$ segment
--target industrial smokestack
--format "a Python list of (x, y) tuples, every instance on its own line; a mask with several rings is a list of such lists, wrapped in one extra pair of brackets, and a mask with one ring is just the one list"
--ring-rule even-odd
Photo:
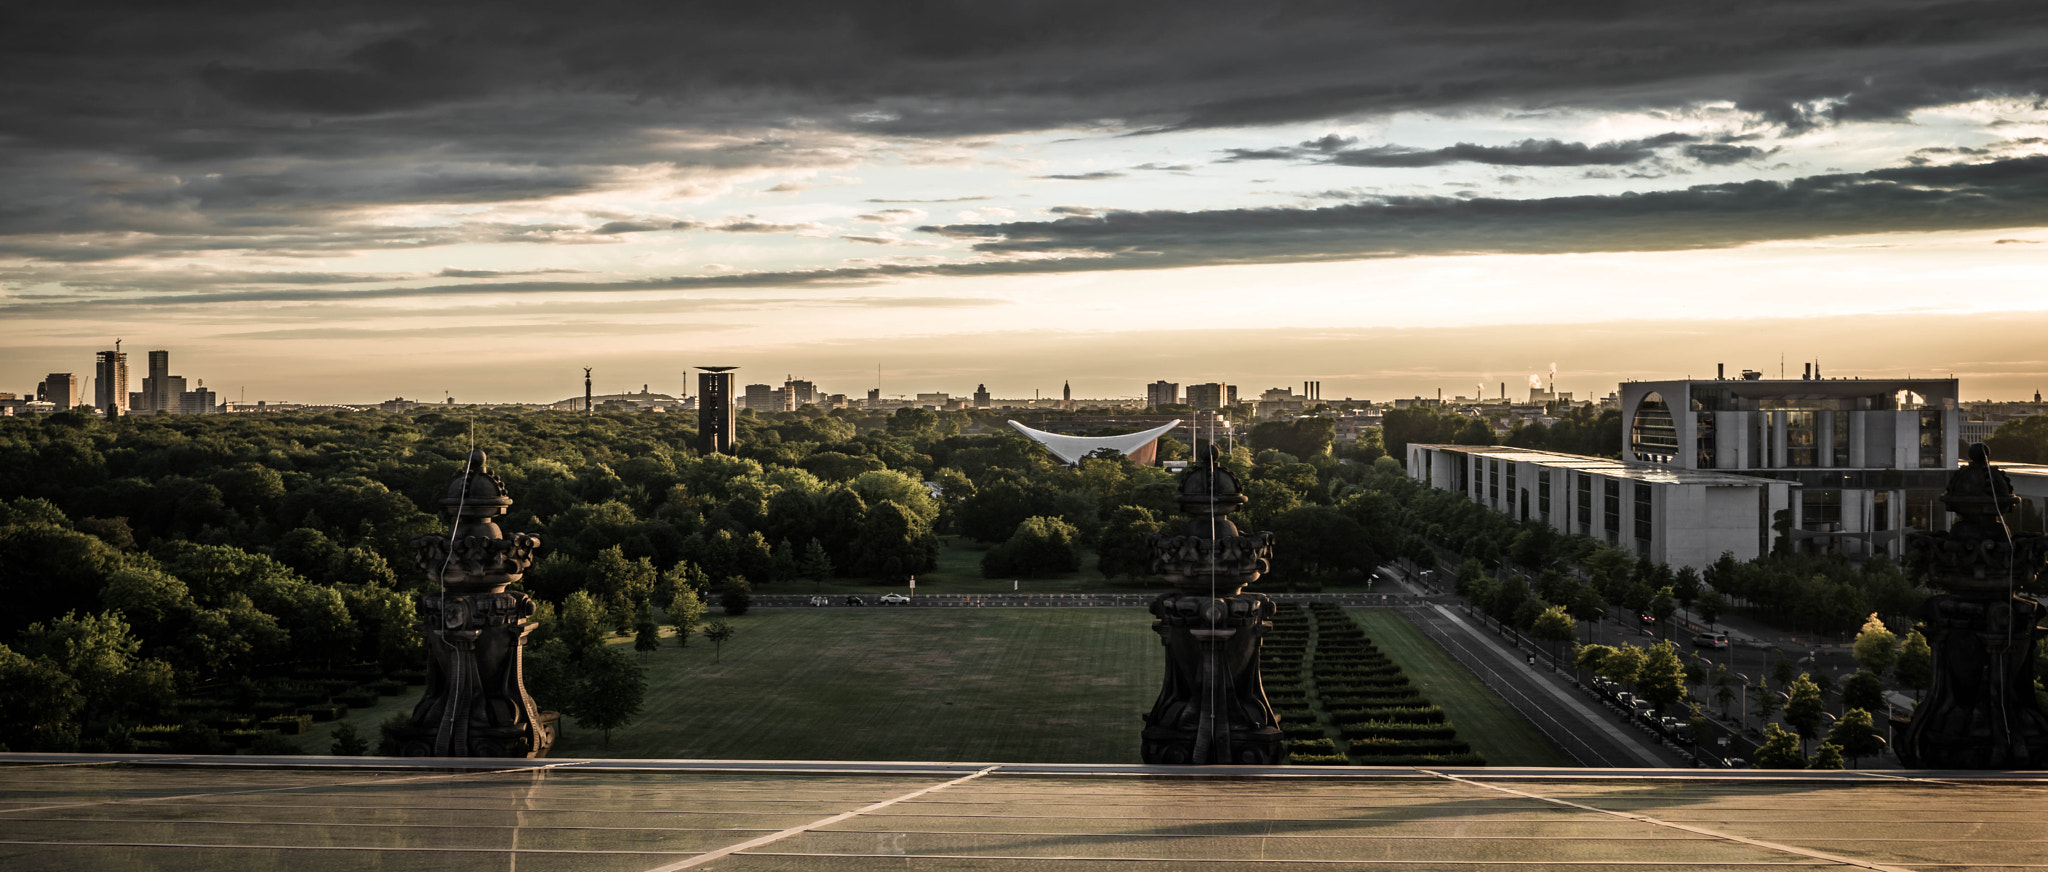
[(1725, 380), (1725, 363), (1717, 363), (1717, 380)]
[(1811, 363), (1804, 363), (1802, 370), (1802, 380), (1811, 380), (1812, 376), (1812, 367)]

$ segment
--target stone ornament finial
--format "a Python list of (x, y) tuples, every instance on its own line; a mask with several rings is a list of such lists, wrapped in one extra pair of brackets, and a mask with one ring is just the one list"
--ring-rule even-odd
[(1929, 598), (1922, 608), (1921, 620), (1934, 654), (1934, 680), (1898, 737), (1897, 756), (1908, 767), (1954, 769), (2037, 769), (2048, 765), (2048, 718), (2033, 691), (2031, 664), (2044, 631), (2038, 626), (2045, 613), (2041, 602), (2024, 594), (2048, 561), (2048, 535), (2013, 533), (2008, 521), (2020, 507), (2008, 475), (1991, 465), (1987, 447), (1978, 442), (1969, 448), (1969, 464), (1953, 473), (1941, 500), (1955, 518), (1948, 530), (1912, 534), (1914, 552), (1924, 559), (1930, 585), (1945, 591)]
[(415, 564), (440, 590), (423, 596), (418, 609), (429, 658), (427, 688), (407, 724), (395, 729), (405, 756), (486, 757), (544, 757), (552, 743), (559, 714), (540, 711), (523, 686), (523, 650), (536, 604), (525, 592), (505, 590), (533, 564), (541, 540), (525, 532), (506, 536), (495, 523), (513, 503), (502, 479), (489, 472), (485, 452), (472, 449), (463, 470), (452, 479), (439, 502), (450, 534), (414, 537)]
[(1166, 673), (1159, 696), (1144, 720), (1142, 755), (1145, 762), (1159, 764), (1278, 764), (1285, 754), (1283, 737), (1262, 686), (1258, 655), (1276, 607), (1267, 596), (1242, 591), (1268, 570), (1275, 537), (1269, 532), (1242, 534), (1228, 516), (1249, 502), (1213, 444), (1200, 446), (1198, 461), (1182, 475), (1178, 503), (1189, 518), (1179, 533), (1148, 536), (1152, 570), (1178, 589), (1154, 599), (1149, 608), (1166, 653)]

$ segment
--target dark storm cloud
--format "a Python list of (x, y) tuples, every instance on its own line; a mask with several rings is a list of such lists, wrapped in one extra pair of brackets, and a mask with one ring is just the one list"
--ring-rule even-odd
[(862, 265), (839, 268), (593, 282), (527, 280), (364, 289), (286, 286), (140, 295), (118, 299), (84, 296), (16, 301), (0, 308), (0, 314), (41, 313), (84, 307), (400, 299), (440, 296), (635, 292), (868, 285), (931, 275), (964, 277), (1464, 254), (1536, 254), (1694, 250), (1855, 234), (2037, 227), (2048, 223), (2048, 155), (1975, 164), (1901, 167), (1863, 173), (1814, 176), (1783, 183), (1754, 181), (1639, 194), (1521, 199), (1382, 196), (1331, 207), (1132, 212), (1104, 211), (1047, 221), (922, 227), (924, 232), (969, 242), (988, 259), (975, 262)]
[(2048, 223), (2048, 157), (2039, 156), (1980, 164), (1906, 167), (1804, 178), (1785, 183), (1752, 181), (1637, 194), (1520, 199), (1391, 196), (1331, 207), (1132, 212), (1117, 211), (1038, 222), (935, 226), (920, 229), (975, 243), (974, 250), (993, 255), (1090, 255), (1131, 266), (1166, 267), (1205, 264), (1467, 253), (1543, 253), (1723, 248), (1762, 241), (1867, 233), (2020, 227)]
[(1291, 147), (1259, 149), (1227, 149), (1226, 163), (1255, 160), (1289, 160), (1357, 167), (1394, 168), (1432, 167), (1461, 163), (1524, 167), (1621, 166), (1657, 158), (1659, 150), (1673, 145), (1697, 142), (1698, 137), (1688, 134), (1670, 133), (1643, 139), (1592, 144), (1546, 139), (1528, 139), (1501, 146), (1461, 143), (1438, 149), (1420, 149), (1396, 145), (1349, 148), (1357, 140), (1330, 135)]
[[(943, 139), (1064, 127), (1119, 131), (1241, 127), (1394, 113), (1580, 109), (1683, 112), (1707, 102), (1731, 102), (1792, 132), (1845, 119), (1898, 119), (1920, 107), (1998, 96), (2033, 101), (2048, 90), (2048, 5), (2032, 0), (1728, 0), (1699, 4), (1422, 0), (1368, 4), (1313, 0), (1279, 6), (1206, 0), (984, 0), (526, 4), (337, 0), (323, 4), (15, 3), (0, 12), (0, 191), (0, 234), (170, 234), (197, 250), (341, 251), (353, 210), (393, 205), (513, 203), (600, 191), (639, 177), (620, 168), (667, 167), (682, 176), (847, 163), (843, 139), (876, 135)], [(1361, 149), (1339, 137), (1240, 159), (1304, 158), (1371, 167), (1465, 161), (1506, 166), (1628, 166), (1642, 149), (1543, 141), (1417, 150)], [(89, 261), (102, 255), (44, 239), (6, 247), (18, 255)], [(415, 229), (371, 245), (424, 245), (463, 234)], [(1697, 151), (1701, 163), (1751, 160), (1739, 148)], [(714, 179), (676, 184), (689, 197), (717, 187)]]
[(1776, 149), (1768, 150), (1754, 146), (1719, 143), (1699, 143), (1686, 146), (1682, 151), (1686, 156), (1706, 165), (1713, 166), (1729, 165), (1757, 159), (1773, 153)]

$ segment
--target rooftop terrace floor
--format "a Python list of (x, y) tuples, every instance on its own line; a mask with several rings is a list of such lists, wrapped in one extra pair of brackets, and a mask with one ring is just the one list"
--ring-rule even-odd
[(2048, 869), (2048, 773), (1796, 772), (1661, 770), (1266, 768), (623, 760), (508, 761), (0, 754), (0, 870), (64, 869), (580, 870), (1269, 870), (1359, 868), (1415, 870), (1718, 869), (1832, 867), (1875, 869)]

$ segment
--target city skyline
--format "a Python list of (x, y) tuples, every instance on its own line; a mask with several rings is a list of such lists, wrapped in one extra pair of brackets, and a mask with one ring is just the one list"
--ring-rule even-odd
[(1052, 395), (1070, 380), (1077, 397), (1141, 397), (1148, 381), (1236, 383), (1244, 394), (1318, 380), (1327, 399), (1459, 394), (1558, 370), (1557, 389), (1596, 398), (1624, 379), (1668, 379), (1819, 359), (1833, 376), (1956, 375), (1969, 398), (2021, 398), (2048, 386), (2048, 293), (2048, 79), (2037, 63), (2048, 11), (1994, 2), (1823, 2), (1714, 8), (1513, 3), (1500, 0), (1346, 5), (1146, 4), (771, 4), (742, 8), (618, 4), (605, 14), (444, 4), (398, 10), (346, 0), (309, 10), (31, 8), (10, 21), (19, 33), (64, 34), (60, 43), (0, 47), (12, 91), (0, 124), (0, 174), (13, 198), (0, 213), (0, 374), (18, 390), (54, 372), (92, 373), (90, 354), (122, 336), (132, 348), (168, 348), (226, 398), (365, 403), (393, 395), (548, 403), (579, 393), (578, 369), (595, 367), (599, 392), (689, 391), (689, 360), (717, 359), (863, 396), (882, 366), (884, 394)]

